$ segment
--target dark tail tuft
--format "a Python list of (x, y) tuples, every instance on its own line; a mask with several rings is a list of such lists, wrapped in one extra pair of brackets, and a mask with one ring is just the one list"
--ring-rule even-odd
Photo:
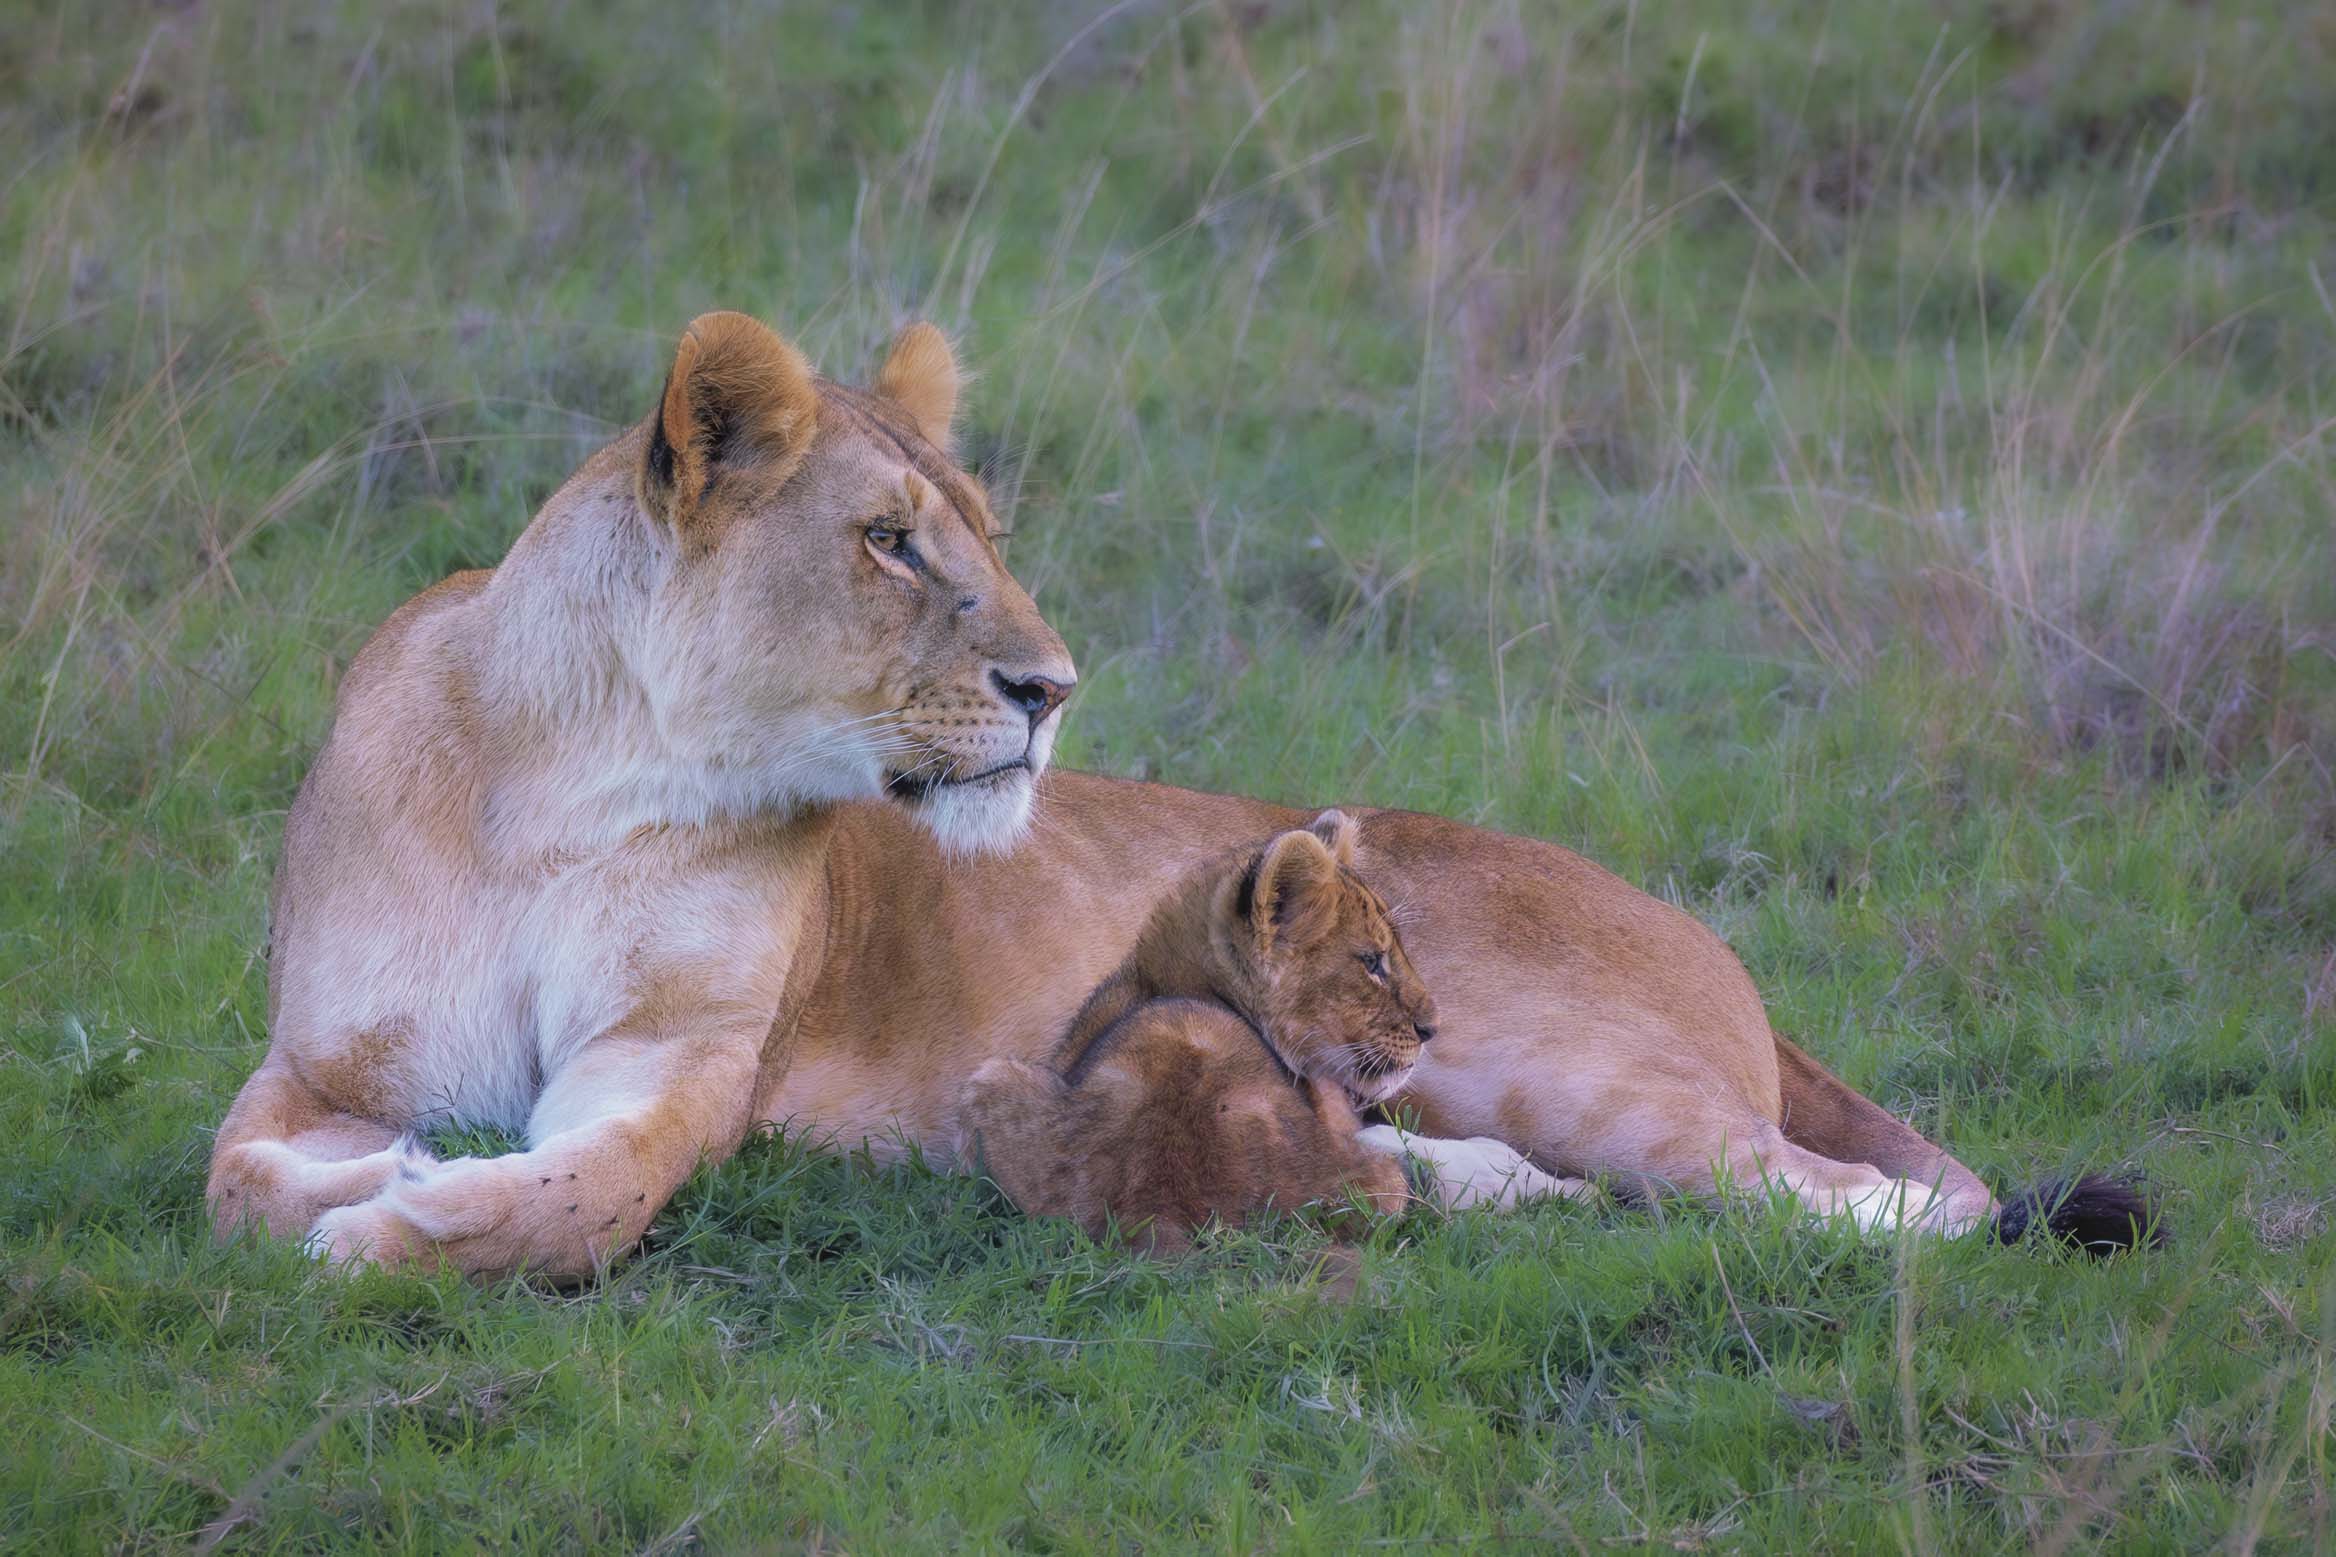
[(2165, 1232), (2153, 1206), (2138, 1185), (2104, 1177), (2086, 1176), (2071, 1180), (2049, 1180), (2005, 1199), (1994, 1224), (1997, 1239), (2007, 1245), (2040, 1228), (2092, 1255), (2105, 1255), (2138, 1246), (2158, 1248), (2165, 1244)]

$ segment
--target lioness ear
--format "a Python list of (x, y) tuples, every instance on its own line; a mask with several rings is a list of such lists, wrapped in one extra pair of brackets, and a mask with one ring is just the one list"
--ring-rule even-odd
[(1338, 866), (1328, 846), (1313, 831), (1297, 830), (1279, 835), (1267, 846), (1257, 865), (1251, 912), (1260, 949), (1268, 949), (1287, 936), (1303, 942), (1319, 932), (1317, 921), (1325, 917), (1326, 898), (1338, 881)]
[(875, 391), (906, 409), (924, 439), (945, 453), (952, 452), (952, 423), (963, 378), (951, 348), (939, 328), (920, 320), (907, 326), (896, 338), (875, 380)]
[(643, 473), (643, 498), (650, 510), (678, 528), (687, 523), (718, 464), (734, 461), (765, 463), (797, 459), (813, 433), (818, 397), (809, 365), (798, 350), (761, 322), (734, 311), (701, 315), (685, 330), (665, 385), (658, 414), (652, 422)]
[(1308, 830), (1323, 841), (1338, 866), (1353, 868), (1354, 853), (1359, 837), (1359, 825), (1349, 814), (1337, 809), (1326, 809), (1310, 824)]

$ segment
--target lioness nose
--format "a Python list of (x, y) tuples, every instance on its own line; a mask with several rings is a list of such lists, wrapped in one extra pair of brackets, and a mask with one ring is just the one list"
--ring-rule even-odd
[(993, 684), (1008, 703), (1023, 710), (1033, 727), (1058, 708), (1075, 688), (1075, 680), (1058, 680), (1042, 675), (1011, 677), (1001, 671), (992, 671)]

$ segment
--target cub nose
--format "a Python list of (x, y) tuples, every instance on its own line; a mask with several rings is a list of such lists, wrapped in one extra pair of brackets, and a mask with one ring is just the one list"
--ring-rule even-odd
[(992, 670), (992, 680), (1000, 695), (1011, 705), (1023, 711), (1034, 727), (1060, 706), (1075, 688), (1076, 682), (1070, 679), (1059, 680), (1042, 675), (1010, 677), (1002, 671)]
[(1436, 1036), (1436, 1029), (1432, 1024), (1424, 1023), (1414, 1023), (1414, 1030), (1418, 1041), (1423, 1045), (1429, 1043)]

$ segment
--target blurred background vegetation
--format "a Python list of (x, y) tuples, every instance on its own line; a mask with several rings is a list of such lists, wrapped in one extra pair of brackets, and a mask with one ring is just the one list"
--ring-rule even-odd
[[(379, 1448), (374, 1418), (497, 1347), (542, 1353), (533, 1417), (488, 1414), (461, 1531), (525, 1543), (766, 1530), (857, 1541), (1336, 1543), (1365, 1534), (1983, 1546), (2086, 1538), (2326, 1542), (2336, 1063), (2336, 11), (2300, 3), (1523, 4), (695, 5), (120, 3), (5, 7), (0, 65), (0, 853), (0, 1242), (14, 1271), (0, 1388), (71, 1430), (5, 1475), (11, 1525), (68, 1519), (87, 1544), (210, 1523), (355, 1377), (375, 1400), (303, 1450), (336, 1467), (285, 1527), (416, 1545), (448, 1444)], [(680, 1314), (654, 1355), (709, 1421), (818, 1474), (719, 1457), (672, 1472), (601, 1415), (592, 1328), (632, 1321), (422, 1282), (320, 1290), (283, 1251), (208, 1251), (196, 1212), (208, 1131), (264, 1041), (264, 895), (282, 818), (350, 654), (399, 599), (456, 567), (489, 565), (581, 455), (647, 410), (681, 324), (711, 306), (754, 310), (848, 379), (912, 316), (943, 323), (975, 369), (967, 439), (1016, 535), (1009, 556), (1083, 664), (1065, 760), (1209, 788), (1429, 808), (1563, 841), (1705, 917), (1743, 952), (1785, 1029), (1999, 1180), (2079, 1160), (2152, 1172), (2188, 1253), (2112, 1273), (1947, 1250), (1923, 1378), (1892, 1336), (1913, 1277), (1805, 1230), (1734, 1230), (1776, 1288), (1746, 1314), (1709, 1256), (1713, 1225), (1565, 1211), (1373, 1245), (1383, 1300), (1318, 1314), (1272, 1286), (1311, 1234), (1160, 1273), (997, 1218), (971, 1187), (863, 1177), (774, 1148), (709, 1178), (626, 1283)], [(979, 1415), (1025, 1376), (1138, 1402), (1144, 1430), (1101, 1445)], [(976, 1341), (1071, 1319), (1144, 1332), (1157, 1372)], [(1231, 1323), (1274, 1337), (1289, 1372), (1193, 1383), (1169, 1364)], [(799, 1367), (910, 1431), (832, 1441), (815, 1391), (763, 1411), (764, 1369)], [(835, 1204), (870, 1254), (806, 1278), (785, 1248)], [(1055, 1513), (1133, 1489), (1203, 1445), (1214, 1458), (1119, 1525)], [(1451, 1345), (1386, 1364), (1388, 1309), (1415, 1298), (1454, 1326)], [(1515, 1328), (1582, 1330), (1582, 1356), (1475, 1368)], [(1037, 1267), (1093, 1277), (1034, 1319), (1007, 1290)], [(1009, 1444), (1065, 1479), (968, 1493)], [(696, 1276), (681, 1228), (720, 1228), (736, 1283)], [(981, 1377), (894, 1377), (899, 1339), (920, 1362), (984, 1356)], [(741, 1355), (737, 1305), (797, 1309)], [(707, 1454), (665, 1401), (663, 1452)], [(1873, 1324), (1791, 1320), (1872, 1300)], [(819, 1476), (881, 1477), (875, 1504)], [(366, 1315), (414, 1330), (385, 1352)]]

